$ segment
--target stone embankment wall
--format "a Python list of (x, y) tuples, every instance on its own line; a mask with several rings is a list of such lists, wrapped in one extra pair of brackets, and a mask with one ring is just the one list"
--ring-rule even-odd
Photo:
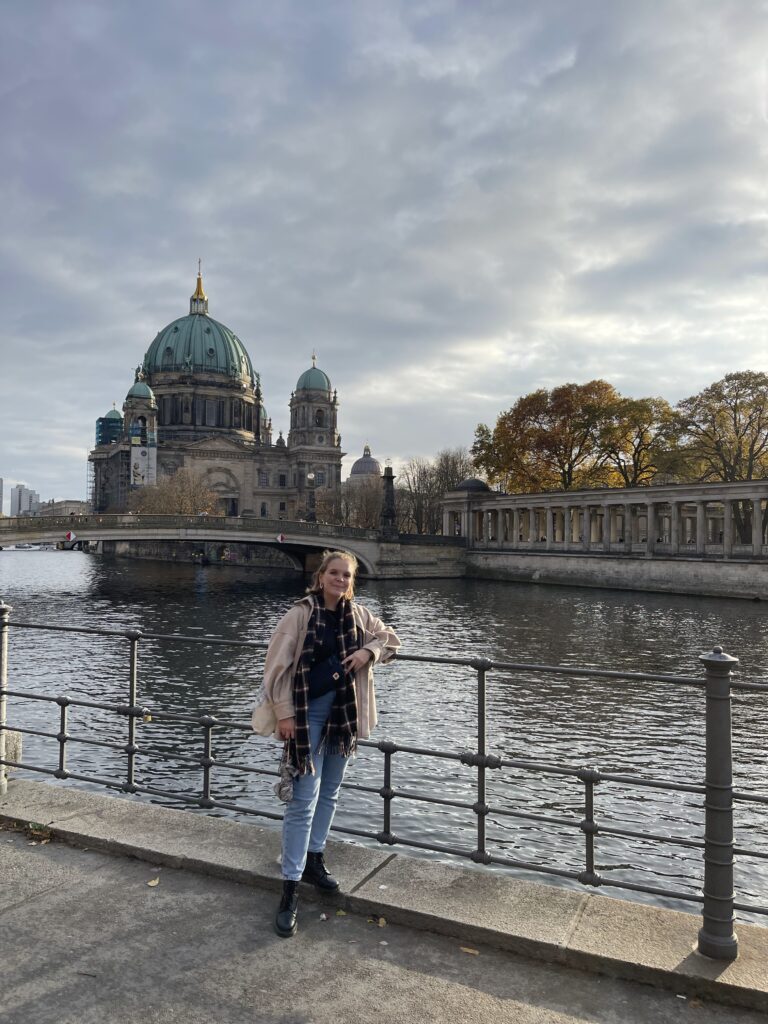
[(99, 546), (99, 553), (105, 556), (142, 560), (167, 561), (179, 563), (244, 565), (256, 568), (281, 568), (296, 571), (296, 564), (287, 554), (272, 546), (252, 543), (227, 543), (208, 541), (102, 541)]
[(688, 594), (758, 600), (768, 600), (768, 563), (762, 562), (710, 560), (682, 558), (604, 557), (594, 555), (467, 551), (466, 556), (466, 573), (467, 577), (561, 585), (600, 587), (615, 589)]

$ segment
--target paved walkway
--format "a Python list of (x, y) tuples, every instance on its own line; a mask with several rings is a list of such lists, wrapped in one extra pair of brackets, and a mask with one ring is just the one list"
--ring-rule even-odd
[[(717, 1005), (708, 993), (693, 995), (690, 966), (669, 989), (608, 977), (551, 962), (545, 945), (530, 938), (527, 958), (500, 947), (492, 926), (478, 942), (479, 923), (461, 934), (465, 885), (490, 876), (336, 843), (332, 855), (345, 882), (347, 897), (324, 903), (302, 893), (299, 934), (292, 940), (279, 940), (270, 926), (276, 902), (276, 834), (269, 830), (39, 783), (13, 782), (0, 807), (0, 925), (0, 1020), (5, 1024), (210, 1024), (369, 1024), (454, 1024), (512, 1024), (598, 1022), (605, 1024), (664, 1024), (689, 1020), (704, 1024), (765, 1024), (762, 1012)], [(398, 878), (416, 878), (442, 906), (444, 935), (397, 923), (405, 902)], [(696, 918), (593, 896), (607, 909), (629, 910), (634, 928), (640, 927), (635, 910), (651, 912), (635, 941), (637, 949), (668, 945), (668, 937), (647, 928), (689, 918), (695, 935)], [(535, 900), (517, 902), (521, 917), (505, 918), (511, 939), (526, 931), (525, 909), (549, 897), (549, 930), (554, 929), (561, 896), (584, 898), (548, 887), (512, 882), (492, 876), (500, 885), (531, 891)], [(768, 943), (747, 953), (740, 969), (766, 977)], [(602, 941), (607, 946), (623, 941), (610, 912)], [(37, 835), (11, 830), (10, 821), (45, 824)], [(768, 937), (768, 929), (752, 929), (747, 944)], [(496, 888), (497, 901), (506, 915), (510, 897)], [(715, 995), (727, 999), (737, 975)], [(715, 965), (721, 979), (735, 969)], [(365, 910), (374, 904), (385, 925)], [(712, 962), (702, 960), (705, 983)], [(249, 867), (237, 866), (243, 851)], [(616, 967), (606, 955), (605, 970)], [(429, 880), (424, 870), (438, 869)], [(441, 924), (433, 907), (433, 925)]]

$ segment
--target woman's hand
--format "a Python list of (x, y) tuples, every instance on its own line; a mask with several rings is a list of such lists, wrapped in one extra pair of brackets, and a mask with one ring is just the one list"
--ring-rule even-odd
[(361, 648), (346, 657), (342, 663), (346, 671), (354, 673), (374, 659), (373, 653), (369, 649)]
[(280, 739), (284, 740), (295, 739), (295, 717), (289, 717), (291, 718), (280, 719), (277, 724), (277, 731)]

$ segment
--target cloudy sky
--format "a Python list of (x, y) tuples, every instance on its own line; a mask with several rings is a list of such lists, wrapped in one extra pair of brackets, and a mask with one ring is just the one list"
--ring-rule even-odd
[(627, 396), (660, 395), (674, 402), (735, 369), (768, 370), (765, 293), (767, 5), (759, 0), (302, 0), (66, 0), (0, 0), (0, 114), (2, 122), (0, 269), (0, 470), (6, 490), (21, 480), (47, 498), (85, 497), (86, 461), (97, 417), (122, 401), (146, 349), (160, 328), (187, 312), (200, 256), (212, 315), (240, 335), (259, 373), (274, 428), (287, 430), (289, 395), (314, 350), (340, 396), (340, 426), (348, 467), (368, 439), (376, 456), (395, 462), (472, 442), (477, 422), (491, 422), (520, 395), (539, 387), (603, 376)]

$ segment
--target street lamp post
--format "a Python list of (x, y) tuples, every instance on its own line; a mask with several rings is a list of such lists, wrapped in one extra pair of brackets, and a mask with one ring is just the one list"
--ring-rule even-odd
[(307, 474), (308, 494), (307, 522), (316, 522), (315, 501), (315, 491), (314, 487), (315, 483), (315, 475), (312, 471)]

